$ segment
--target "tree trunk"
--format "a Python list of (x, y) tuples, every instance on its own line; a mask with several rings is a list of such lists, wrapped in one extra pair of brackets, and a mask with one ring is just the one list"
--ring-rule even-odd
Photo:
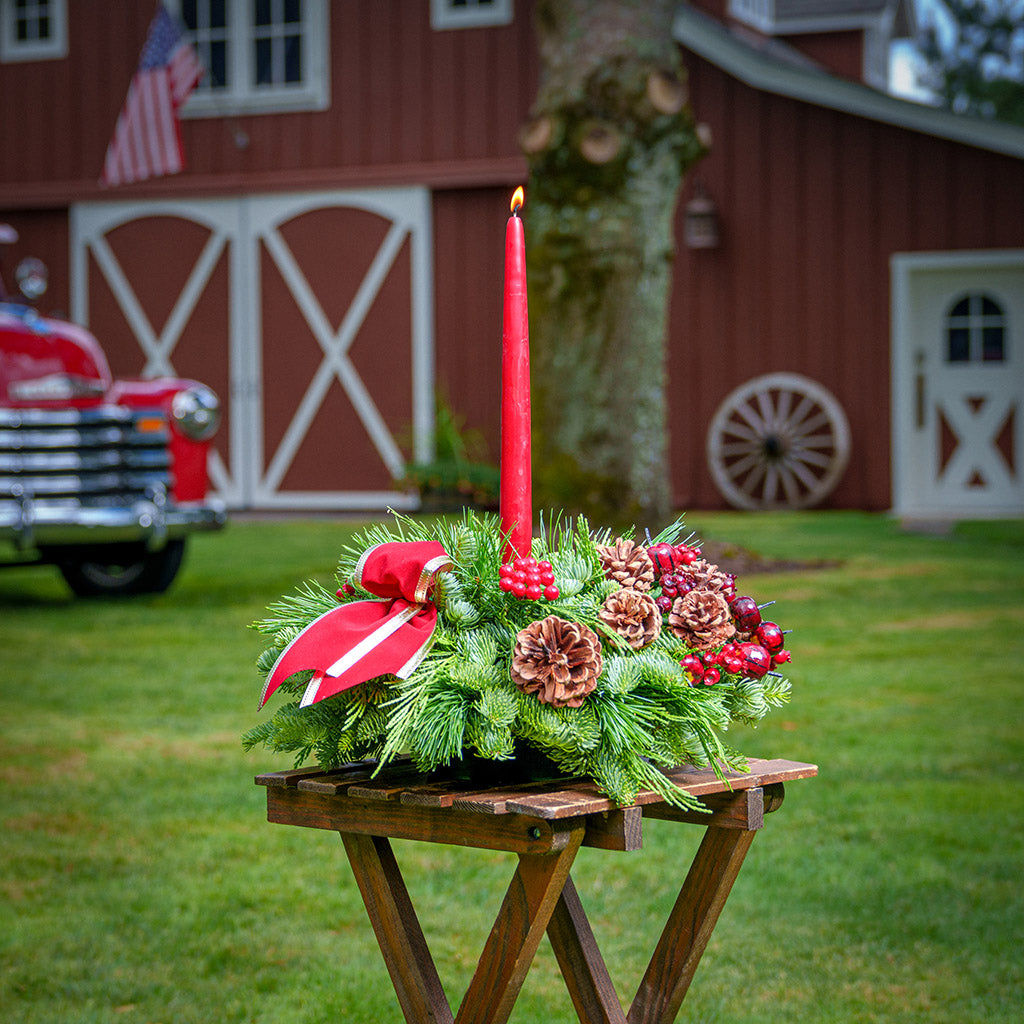
[(536, 23), (542, 66), (538, 99), (519, 137), (531, 167), (524, 211), (528, 232), (536, 505), (584, 513), (596, 524), (655, 525), (670, 513), (666, 404), (665, 339), (674, 242), (673, 219), (684, 171), (704, 153), (689, 107), (679, 52), (671, 33), (674, 0), (537, 0)]

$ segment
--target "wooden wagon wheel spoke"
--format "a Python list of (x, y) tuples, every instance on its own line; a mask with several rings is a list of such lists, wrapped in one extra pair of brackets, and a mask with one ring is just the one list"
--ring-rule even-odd
[(810, 507), (822, 501), (836, 486), (848, 462), (850, 445), (849, 427), (843, 410), (832, 394), (815, 382), (797, 374), (779, 373), (756, 378), (730, 392), (719, 407), (708, 430), (706, 447), (709, 470), (722, 495), (735, 507), (749, 509)]

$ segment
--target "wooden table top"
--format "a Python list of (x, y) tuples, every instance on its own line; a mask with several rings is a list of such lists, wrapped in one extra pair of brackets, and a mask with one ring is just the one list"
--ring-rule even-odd
[[(586, 778), (564, 778), (483, 786), (451, 773), (420, 773), (407, 763), (390, 764), (375, 777), (376, 762), (358, 762), (328, 772), (314, 767), (264, 773), (256, 776), (255, 784), (276, 789), (284, 788), (366, 802), (368, 806), (389, 801), (403, 806), (471, 811), (491, 816), (514, 814), (546, 820), (554, 820), (599, 814), (620, 809), (619, 805), (600, 792), (594, 781)], [(666, 776), (684, 790), (697, 797), (731, 793), (816, 776), (817, 765), (781, 759), (750, 759), (747, 772), (724, 772), (724, 781), (712, 769), (682, 766), (666, 771)], [(634, 806), (656, 811), (657, 805), (665, 805), (662, 795), (646, 788), (638, 793)]]

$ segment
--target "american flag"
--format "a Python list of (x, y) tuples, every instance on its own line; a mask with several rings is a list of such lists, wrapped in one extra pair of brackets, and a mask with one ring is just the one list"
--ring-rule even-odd
[(203, 75), (202, 65), (178, 23), (161, 4), (153, 21), (126, 99), (106, 154), (101, 184), (112, 186), (179, 172), (184, 168), (184, 153), (180, 137), (178, 111)]

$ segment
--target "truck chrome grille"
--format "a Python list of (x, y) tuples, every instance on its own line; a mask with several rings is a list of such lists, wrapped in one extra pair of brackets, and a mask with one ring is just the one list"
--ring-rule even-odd
[[(103, 406), (90, 409), (20, 409), (0, 408), (0, 506), (30, 501), (80, 505), (128, 505), (171, 487), (169, 436), (164, 415), (159, 411)], [(162, 428), (153, 429), (156, 420), (164, 424)]]

